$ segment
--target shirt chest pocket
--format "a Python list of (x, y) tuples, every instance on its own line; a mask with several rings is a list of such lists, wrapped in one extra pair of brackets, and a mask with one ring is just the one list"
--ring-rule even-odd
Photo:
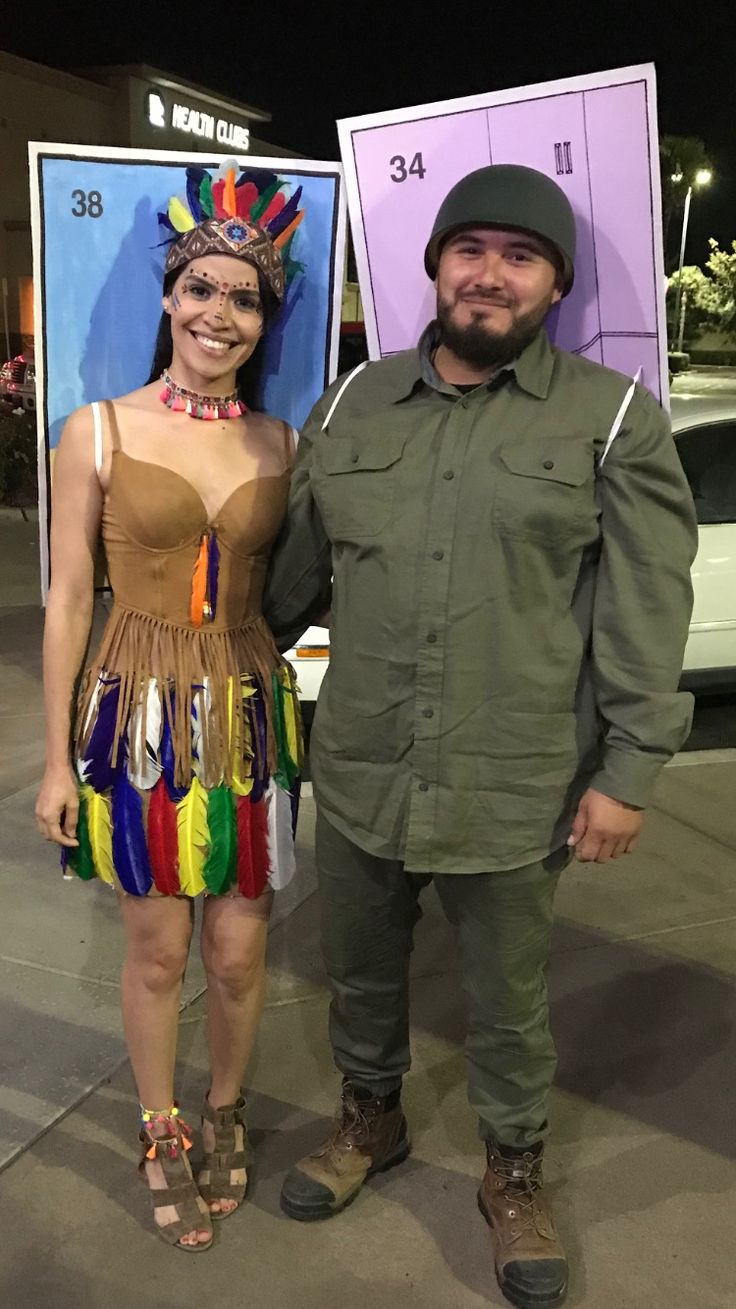
[(361, 541), (376, 537), (388, 527), (396, 513), (398, 472), (406, 438), (400, 434), (375, 435), (375, 426), (370, 434), (362, 435), (356, 425), (350, 436), (331, 437), (325, 436), (316, 448), (311, 477), (314, 494), (328, 535), (332, 541)]
[(494, 524), (501, 535), (546, 543), (560, 543), (578, 536), (582, 527), (594, 525), (596, 513), (593, 490), (594, 478), (593, 454), (589, 444), (578, 444), (571, 440), (542, 440), (509, 442), (501, 451), (493, 508)]

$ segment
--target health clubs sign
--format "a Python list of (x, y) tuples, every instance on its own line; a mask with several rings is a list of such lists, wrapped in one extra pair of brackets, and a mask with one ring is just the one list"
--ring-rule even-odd
[(668, 391), (655, 70), (651, 64), (345, 120), (338, 124), (370, 356), (376, 359), (415, 345), (424, 326), (434, 315), (434, 290), (424, 272), (423, 253), (438, 207), (450, 187), (468, 172), (491, 163), (518, 163), (539, 169), (559, 183), (572, 203), (577, 221), (578, 255), (574, 291), (549, 317), (548, 330), (556, 344), (632, 376), (641, 368), (643, 382), (665, 403)]

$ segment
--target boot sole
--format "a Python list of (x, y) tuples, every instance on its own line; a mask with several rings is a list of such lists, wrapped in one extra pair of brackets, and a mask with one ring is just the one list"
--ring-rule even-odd
[[(507, 1300), (518, 1309), (551, 1309), (562, 1304), (567, 1293), (568, 1287), (567, 1280), (561, 1289), (552, 1295), (532, 1296), (516, 1287), (505, 1278), (494, 1261), (496, 1275), (499, 1287)], [(481, 1190), (477, 1197), (479, 1210), (491, 1231), (495, 1231), (492, 1219), (486, 1207)]]
[(370, 1168), (366, 1175), (349, 1195), (341, 1201), (336, 1201), (332, 1204), (326, 1201), (303, 1206), (295, 1203), (282, 1194), (280, 1198), (280, 1207), (287, 1216), (298, 1221), (306, 1222), (323, 1220), (343, 1211), (354, 1201), (365, 1183), (372, 1177), (385, 1172), (405, 1161), (411, 1150), (411, 1142), (407, 1139), (398, 1146), (396, 1151), (380, 1164)]

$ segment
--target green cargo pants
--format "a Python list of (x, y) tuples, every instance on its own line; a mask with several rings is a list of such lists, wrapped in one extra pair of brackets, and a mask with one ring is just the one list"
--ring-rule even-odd
[(479, 1115), (481, 1137), (521, 1149), (539, 1142), (547, 1131), (547, 1100), (557, 1062), (550, 1030), (544, 969), (549, 956), (555, 888), (570, 855), (566, 848), (540, 862), (506, 872), (429, 875), (407, 873), (401, 863), (371, 856), (343, 836), (323, 817), (318, 814), (316, 841), (324, 957), (333, 995), (330, 1013), (330, 1036), (337, 1066), (344, 1076), (382, 1096), (397, 1088), (410, 1066), (409, 1015), (409, 964), (414, 927), (421, 914), (418, 895), (433, 880), (446, 916), (457, 930), (463, 981), (469, 1007), (466, 1045), (470, 1106)]

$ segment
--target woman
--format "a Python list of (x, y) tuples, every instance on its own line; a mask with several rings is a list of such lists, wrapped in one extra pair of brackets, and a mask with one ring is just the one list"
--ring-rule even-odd
[[(242, 388), (256, 363), (263, 335), (285, 294), (284, 251), (301, 216), (276, 186), (265, 198), (247, 178), (236, 186), (232, 171), (213, 186), (203, 170), (190, 170), (187, 191), (191, 214), (176, 200), (168, 208), (176, 232), (166, 259), (162, 317), (151, 381), (128, 395), (74, 412), (64, 428), (54, 467), (50, 587), (44, 647), (48, 761), (35, 812), (43, 836), (62, 845), (62, 862), (83, 878), (100, 877), (117, 888), (128, 943), (120, 987), (124, 1027), (141, 1106), (142, 1171), (148, 1177), (158, 1234), (179, 1249), (201, 1252), (212, 1244), (212, 1219), (231, 1215), (245, 1195), (245, 1132), (241, 1083), (263, 1004), (266, 932), (273, 892), (291, 876), (301, 742), (294, 684), (259, 611), (267, 558), (284, 513), (293, 447), (292, 431), (283, 423), (247, 408)], [(207, 975), (211, 1081), (202, 1112), (204, 1166), (195, 1184), (187, 1156), (190, 1132), (178, 1114), (173, 1088), (178, 1011), (193, 922), (193, 899), (204, 895), (201, 952)], [(93, 603), (93, 568), (101, 528), (115, 602), (99, 648), (81, 685), (70, 756), (71, 701), (90, 628)], [(261, 226), (243, 213), (256, 195)]]

